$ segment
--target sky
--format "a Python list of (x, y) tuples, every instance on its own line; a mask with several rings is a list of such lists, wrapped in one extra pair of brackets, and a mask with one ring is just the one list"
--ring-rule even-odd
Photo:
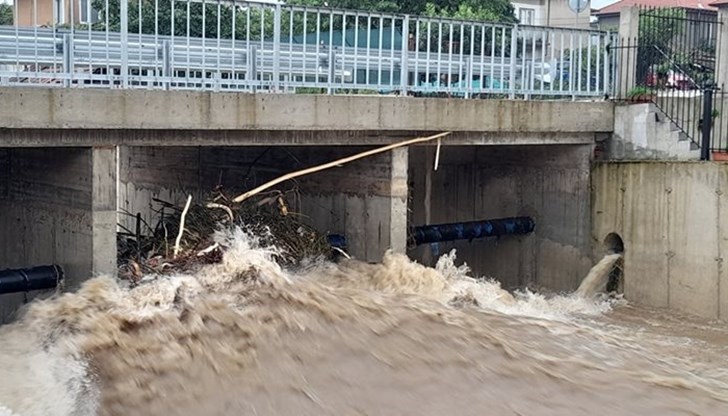
[(616, 2), (618, 0), (592, 0), (591, 2), (591, 6), (589, 6), (593, 9), (599, 9), (606, 6)]

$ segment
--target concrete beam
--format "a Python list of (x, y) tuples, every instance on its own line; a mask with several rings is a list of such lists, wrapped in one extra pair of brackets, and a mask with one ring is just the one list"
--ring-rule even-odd
[(347, 96), (275, 94), (253, 94), (210, 92), (30, 88), (0, 87), (0, 127), (18, 129), (42, 129), (249, 130), (286, 130), (309, 131), (325, 130), (412, 131), (511, 132), (610, 132), (613, 128), (613, 104), (608, 102), (477, 100), (375, 96)]
[[(356, 130), (340, 131), (326, 130), (320, 131), (278, 130), (92, 130), (68, 129), (64, 130), (52, 129), (0, 129), (0, 146), (11, 147), (78, 147), (101, 146), (250, 146), (296, 146), (329, 145), (356, 146), (385, 145), (419, 136), (425, 136), (436, 133), (434, 131), (415, 130), (409, 131), (370, 131)], [(456, 132), (446, 138), (444, 144), (448, 146), (459, 145), (555, 145), (592, 144), (595, 140), (595, 133), (591, 131), (575, 132)]]

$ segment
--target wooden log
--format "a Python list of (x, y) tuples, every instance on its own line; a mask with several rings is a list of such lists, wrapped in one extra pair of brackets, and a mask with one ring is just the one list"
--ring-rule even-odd
[(320, 165), (286, 174), (263, 184), (253, 189), (234, 198), (234, 203), (239, 203), (265, 190), (282, 182), (298, 177), (328, 169), (339, 166), (349, 162), (386, 152), (396, 148), (407, 146), (439, 139), (450, 134), (450, 132), (446, 132), (426, 137), (412, 139), (359, 153), (354, 155)]

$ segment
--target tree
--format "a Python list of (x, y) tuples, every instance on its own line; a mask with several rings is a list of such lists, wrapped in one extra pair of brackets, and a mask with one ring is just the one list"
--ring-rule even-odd
[(437, 0), (433, 1), (413, 0), (396, 1), (382, 0), (366, 0), (362, 1), (352, 0), (290, 0), (288, 4), (320, 7), (327, 5), (331, 7), (369, 11), (429, 16), (505, 23), (513, 23), (517, 22), (512, 4), (507, 0)]
[[(517, 23), (513, 7), (511, 3), (506, 1), (490, 1), (486, 2), (482, 1), (467, 0), (462, 2), (446, 5), (439, 5), (436, 3), (428, 3), (425, 5), (424, 14), (433, 17), (447, 17), (457, 19), (482, 21), (504, 23)], [(452, 2), (437, 2), (440, 3), (454, 3)]]
[[(157, 0), (129, 0), (128, 11), (128, 23), (129, 33), (153, 34), (228, 39), (271, 40), (273, 36), (274, 9), (266, 6), (235, 7), (219, 2), (173, 2)], [(512, 6), (508, 0), (492, 0), (488, 1), (466, 0), (462, 1), (442, 0), (428, 2), (420, 0), (406, 0), (401, 2), (386, 0), (289, 0), (290, 5), (326, 7), (388, 13), (409, 14), (506, 23), (512, 23), (516, 21)], [(343, 22), (341, 15), (335, 15), (330, 21), (327, 17), (317, 22), (315, 14), (309, 14), (305, 23), (303, 13), (293, 13), (284, 6), (281, 17), (281, 38), (298, 37), (310, 44), (310, 34), (316, 31), (318, 23), (319, 33), (340, 30), (345, 26), (350, 29), (353, 25), (351, 21)], [(100, 12), (99, 22), (93, 25), (96, 30), (120, 31), (120, 0), (92, 0), (93, 7)], [(370, 28), (379, 28), (378, 19), (372, 19)], [(401, 34), (402, 24), (400, 19), (393, 24)], [(391, 21), (384, 21), (384, 28), (391, 28)], [(466, 33), (464, 41), (469, 42), (470, 33)], [(453, 39), (459, 37), (459, 29)]]
[(6, 4), (0, 4), (0, 25), (13, 25), (13, 19), (14, 21), (13, 14), (14, 14), (13, 10), (13, 6)]
[(683, 72), (695, 79), (698, 75), (693, 73), (690, 63), (692, 59), (689, 52), (694, 52), (686, 44), (687, 39), (681, 35), (688, 29), (687, 25), (695, 23), (687, 20), (685, 9), (677, 8), (663, 8), (657, 9), (644, 10), (640, 12), (636, 66), (637, 75), (639, 82), (646, 82), (650, 74), (657, 75), (661, 82), (666, 76), (669, 71)]

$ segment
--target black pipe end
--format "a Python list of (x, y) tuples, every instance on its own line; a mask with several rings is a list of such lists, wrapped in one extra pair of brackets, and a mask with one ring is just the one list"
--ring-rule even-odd
[(0, 294), (17, 293), (39, 290), (55, 289), (64, 280), (64, 273), (63, 268), (59, 265), (47, 265), (45, 266), (39, 266), (27, 269), (12, 269), (0, 271)]

